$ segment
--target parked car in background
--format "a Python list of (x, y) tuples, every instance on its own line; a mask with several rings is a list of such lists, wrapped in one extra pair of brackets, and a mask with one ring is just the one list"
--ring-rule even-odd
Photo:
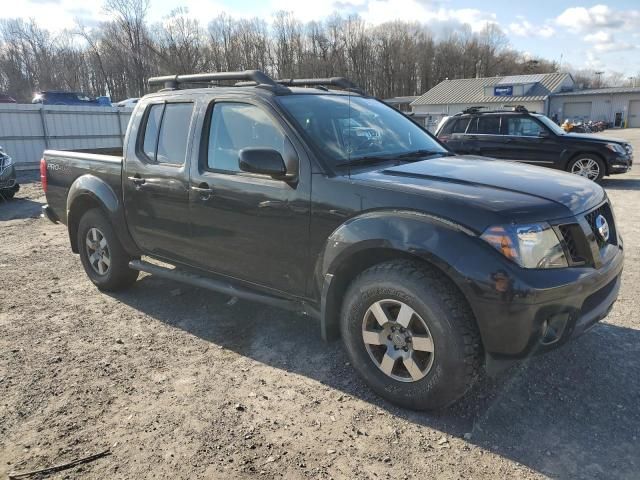
[(32, 101), (33, 104), (56, 105), (73, 105), (96, 106), (100, 106), (100, 103), (95, 98), (83, 93), (77, 92), (59, 91), (55, 91), (43, 91), (36, 94)]
[(5, 153), (3, 147), (0, 145), (0, 200), (5, 200), (13, 198), (15, 194), (19, 191), (19, 185), (16, 180), (16, 173), (13, 158)]
[(134, 108), (140, 99), (138, 98), (130, 98), (126, 99), (116, 103), (115, 106), (121, 108)]
[(477, 106), (443, 120), (435, 133), (438, 139), (458, 154), (472, 154), (507, 160), (511, 160), (563, 170), (597, 181), (608, 175), (624, 173), (631, 169), (633, 160), (632, 146), (626, 142), (585, 134), (568, 133), (546, 116), (528, 111), (522, 107), (517, 107), (512, 111), (481, 111)]
[[(39, 170), (48, 203), (43, 210), (48, 219), (67, 225), (72, 251), (78, 253), (89, 279), (102, 291), (131, 287), (141, 271), (246, 299), (306, 313), (319, 319), (324, 339), (341, 334), (352, 365), (376, 392), (400, 405), (420, 409), (443, 407), (463, 396), (478, 378), (479, 371), (555, 348), (588, 329), (608, 314), (619, 292), (624, 253), (606, 192), (598, 185), (581, 177), (480, 157), (458, 157), (398, 110), (360, 92), (346, 78), (275, 80), (257, 71), (159, 77), (148, 82), (165, 88), (142, 99), (134, 110), (120, 154), (45, 150)], [(236, 80), (236, 87), (209, 87), (215, 80)], [(180, 84), (200, 83), (205, 88), (180, 90)], [(295, 351), (296, 361), (304, 362), (306, 351)], [(164, 266), (147, 260), (146, 256), (163, 262)]]
[(4, 93), (0, 93), (0, 103), (17, 103), (17, 101), (13, 98), (7, 94)]

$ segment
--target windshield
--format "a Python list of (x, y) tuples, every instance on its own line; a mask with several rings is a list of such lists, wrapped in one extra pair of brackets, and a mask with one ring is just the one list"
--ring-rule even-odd
[(303, 94), (279, 97), (279, 102), (291, 115), (300, 127), (333, 167), (368, 159), (383, 159), (415, 153), (423, 155), (432, 154), (448, 154), (447, 150), (411, 121), (394, 109), (374, 99), (356, 96)]
[(554, 122), (546, 116), (542, 115), (536, 115), (536, 118), (541, 121), (544, 125), (557, 135), (564, 135), (565, 131), (559, 126)]

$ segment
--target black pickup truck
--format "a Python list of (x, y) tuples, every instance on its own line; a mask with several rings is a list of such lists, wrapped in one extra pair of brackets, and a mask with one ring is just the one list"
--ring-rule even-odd
[[(67, 225), (72, 251), (78, 253), (88, 277), (102, 291), (130, 287), (142, 271), (235, 296), (305, 313), (318, 319), (324, 339), (341, 336), (354, 367), (377, 393), (403, 406), (418, 409), (443, 407), (462, 397), (473, 384), (482, 368), (495, 372), (515, 360), (556, 347), (593, 326), (609, 312), (618, 295), (623, 265), (623, 246), (605, 190), (592, 181), (567, 173), (473, 156), (457, 156), (408, 117), (361, 92), (342, 78), (275, 81), (260, 71), (158, 77), (149, 82), (166, 88), (139, 100), (124, 140), (124, 156), (47, 150), (41, 163), (42, 182), (48, 201), (43, 213), (51, 220)], [(233, 86), (212, 86), (211, 81), (239, 81)]]

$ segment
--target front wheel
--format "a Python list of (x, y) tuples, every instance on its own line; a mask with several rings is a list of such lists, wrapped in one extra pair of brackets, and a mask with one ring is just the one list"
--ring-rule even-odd
[(113, 291), (126, 288), (132, 285), (139, 275), (138, 271), (130, 269), (128, 265), (132, 257), (128, 255), (118, 238), (109, 221), (100, 209), (94, 208), (84, 213), (80, 220), (77, 235), (77, 244), (82, 264), (87, 275), (90, 279), (100, 290)]
[(440, 272), (426, 266), (406, 261), (393, 261), (377, 265), (365, 271), (354, 280), (348, 289), (343, 306), (341, 320), (342, 337), (354, 367), (374, 391), (390, 401), (404, 407), (419, 410), (433, 409), (447, 406), (459, 399), (474, 385), (479, 373), (482, 359), (480, 338), (474, 318), (466, 301), (454, 284)]
[(569, 163), (567, 170), (571, 173), (576, 174), (597, 182), (601, 180), (605, 173), (605, 168), (603, 162), (597, 157), (590, 155), (580, 155)]

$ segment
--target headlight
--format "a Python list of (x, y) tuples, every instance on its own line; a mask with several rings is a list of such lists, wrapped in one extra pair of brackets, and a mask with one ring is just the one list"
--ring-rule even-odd
[(0, 166), (4, 167), (2, 168), (6, 168), (8, 167), (14, 163), (12, 157), (5, 155), (3, 158), (1, 154), (0, 157)]
[(567, 260), (559, 240), (554, 230), (545, 223), (523, 225), (502, 225), (490, 227), (480, 237), (492, 246), (506, 257), (512, 260), (522, 267), (527, 268), (560, 268), (568, 266)]
[(610, 150), (616, 153), (623, 154), (627, 153), (625, 149), (622, 145), (618, 144), (607, 143), (605, 146)]

